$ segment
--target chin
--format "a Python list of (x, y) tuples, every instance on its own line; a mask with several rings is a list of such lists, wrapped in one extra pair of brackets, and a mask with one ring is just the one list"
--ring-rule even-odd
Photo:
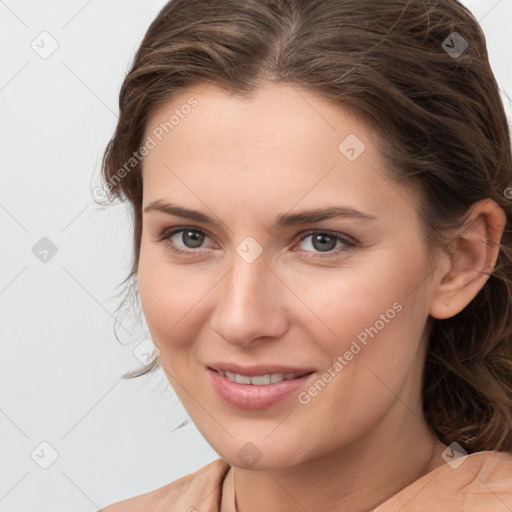
[(262, 440), (254, 439), (251, 441), (235, 441), (228, 451), (226, 445), (220, 450), (216, 450), (223, 459), (231, 465), (242, 469), (255, 470), (260, 470), (283, 469), (299, 465), (307, 460), (304, 453), (297, 451), (297, 449), (291, 446), (277, 446), (272, 442), (268, 440)]

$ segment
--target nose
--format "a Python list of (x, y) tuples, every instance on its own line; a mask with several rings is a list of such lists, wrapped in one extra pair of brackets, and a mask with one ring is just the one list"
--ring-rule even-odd
[(261, 254), (255, 261), (248, 263), (235, 252), (232, 268), (215, 288), (216, 292), (214, 296), (215, 308), (210, 319), (210, 325), (214, 331), (231, 345), (250, 346), (255, 341), (261, 338), (277, 338), (284, 335), (288, 327), (286, 300), (289, 300), (289, 292), (277, 272), (268, 265), (268, 261)]

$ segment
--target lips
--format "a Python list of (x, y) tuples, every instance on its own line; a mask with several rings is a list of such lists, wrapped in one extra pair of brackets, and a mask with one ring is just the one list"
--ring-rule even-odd
[[(235, 363), (223, 362), (216, 362), (207, 366), (209, 378), (213, 388), (225, 403), (238, 409), (253, 410), (259, 410), (271, 407), (300, 389), (315, 378), (315, 371), (304, 366), (295, 366), (268, 364), (249, 365), (243, 366)], [(253, 382), (252, 379), (270, 374), (277, 377), (276, 381), (271, 383)], [(245, 378), (236, 377), (236, 382), (231, 379), (237, 374)], [(248, 379), (250, 382), (240, 382)]]
[[(221, 399), (228, 405), (238, 409), (253, 410), (260, 410), (269, 408), (277, 404), (294, 393), (298, 393), (301, 389), (308, 386), (316, 377), (313, 371), (289, 380), (283, 380), (279, 382), (261, 385), (255, 384), (245, 384), (231, 381), (216, 369), (208, 368), (207, 374), (210, 382), (213, 388)], [(261, 372), (269, 369), (290, 370), (304, 370), (296, 367), (273, 366), (242, 367), (238, 365), (231, 365), (239, 371), (244, 371)]]

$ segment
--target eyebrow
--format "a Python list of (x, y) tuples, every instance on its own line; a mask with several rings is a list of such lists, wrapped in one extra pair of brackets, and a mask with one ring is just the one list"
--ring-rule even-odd
[[(304, 224), (313, 223), (339, 217), (360, 220), (377, 220), (377, 217), (360, 211), (352, 207), (344, 206), (331, 206), (326, 208), (305, 210), (300, 212), (291, 214), (287, 213), (279, 215), (276, 220), (275, 226), (279, 228), (289, 227)], [(199, 222), (215, 226), (219, 226), (221, 222), (199, 211), (168, 203), (160, 200), (156, 200), (148, 204), (144, 209), (144, 213), (155, 211), (164, 213), (170, 215), (186, 218)]]

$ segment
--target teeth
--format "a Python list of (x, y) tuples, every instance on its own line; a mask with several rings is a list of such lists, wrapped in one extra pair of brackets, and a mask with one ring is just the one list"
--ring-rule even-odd
[(236, 374), (234, 374), (234, 378), (237, 383), (244, 384), (249, 384), (251, 383), (251, 379), (250, 377)]
[(296, 378), (300, 376), (299, 374), (290, 373), (286, 374), (280, 373), (260, 375), (261, 376), (247, 376), (226, 371), (217, 370), (217, 374), (218, 373), (226, 377), (228, 380), (242, 384), (265, 385), (274, 383), (278, 383), (284, 380), (288, 380)]
[[(285, 379), (285, 375), (281, 373), (277, 373), (275, 374), (271, 374), (270, 377), (270, 383), (275, 383), (280, 382)], [(289, 373), (288, 375), (290, 375)]]

